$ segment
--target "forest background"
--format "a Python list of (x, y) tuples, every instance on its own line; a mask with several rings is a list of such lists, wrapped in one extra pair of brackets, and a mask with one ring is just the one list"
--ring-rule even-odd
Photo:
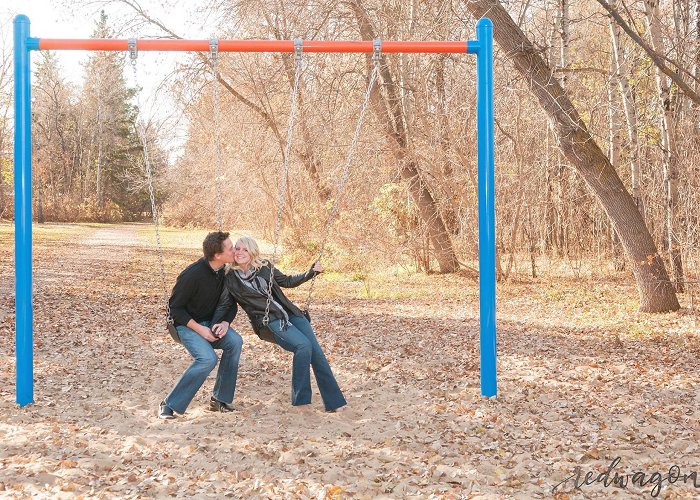
[[(476, 20), (484, 14), (494, 20), (496, 149), (497, 273), (501, 282), (549, 275), (622, 272), (634, 276), (640, 295), (639, 308), (648, 311), (678, 310), (678, 294), (696, 285), (698, 262), (699, 169), (696, 162), (699, 134), (700, 1), (489, 1), (297, 2), (224, 0), (203, 6), (200, 13), (217, 37), (229, 39), (320, 39), (465, 40), (473, 38)], [(144, 125), (162, 225), (213, 228), (220, 213), (224, 227), (248, 228), (272, 240), (294, 74), (290, 54), (220, 54), (214, 69), (207, 53), (183, 56), (158, 90), (165, 106), (175, 108), (176, 122), (139, 111), (140, 96), (127, 53), (90, 53), (81, 85), (65, 77), (59, 53), (33, 53), (33, 157), (34, 213), (37, 221), (108, 222), (147, 221), (151, 214), (138, 122)], [(368, 268), (397, 266), (416, 271), (460, 272), (473, 279), (478, 264), (475, 110), (475, 65), (471, 55), (385, 55), (335, 224), (329, 232), (327, 264), (351, 272), (366, 272)], [(297, 118), (282, 222), (286, 264), (305, 264), (318, 253), (371, 69), (369, 58), (353, 55), (306, 54), (296, 105)], [(120, 0), (73, 4), (77, 16), (90, 12), (94, 37), (189, 37), (169, 24), (168, 15), (154, 14), (146, 3)], [(13, 218), (11, 22), (4, 21), (0, 83), (0, 218)]]

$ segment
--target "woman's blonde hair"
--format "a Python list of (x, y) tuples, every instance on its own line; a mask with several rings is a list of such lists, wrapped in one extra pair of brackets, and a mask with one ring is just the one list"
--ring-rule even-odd
[[(263, 260), (260, 257), (260, 250), (258, 245), (255, 239), (249, 236), (244, 235), (238, 238), (235, 244), (235, 246), (243, 245), (248, 251), (251, 258), (250, 266), (252, 266), (256, 270), (260, 269), (264, 264)], [(235, 262), (231, 264), (231, 269), (242, 269)]]

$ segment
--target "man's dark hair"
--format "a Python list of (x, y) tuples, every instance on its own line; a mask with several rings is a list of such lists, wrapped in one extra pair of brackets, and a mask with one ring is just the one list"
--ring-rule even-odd
[(215, 254), (221, 253), (223, 249), (222, 246), (223, 242), (230, 236), (228, 232), (214, 231), (216, 232), (210, 232), (205, 238), (203, 244), (203, 251), (205, 259), (210, 261), (214, 259)]

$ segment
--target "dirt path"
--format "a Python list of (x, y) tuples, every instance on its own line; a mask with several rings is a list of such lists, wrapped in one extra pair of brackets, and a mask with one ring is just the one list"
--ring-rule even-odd
[[(233, 324), (245, 338), (233, 414), (212, 414), (204, 409), (214, 381), (210, 377), (184, 417), (168, 423), (156, 419), (156, 406), (190, 361), (182, 347), (171, 342), (162, 327), (156, 253), (137, 227), (70, 227), (37, 235), (35, 251), (35, 404), (21, 409), (14, 404), (13, 316), (7, 314), (0, 327), (0, 497), (101, 498), (177, 497), (190, 498), (488, 498), (552, 498), (552, 488), (577, 470), (602, 472), (619, 456), (616, 473), (667, 473), (676, 464), (682, 473), (700, 472), (700, 402), (697, 340), (682, 316), (655, 319), (656, 335), (631, 335), (623, 326), (605, 325), (586, 315), (586, 303), (555, 303), (539, 288), (523, 286), (499, 297), (499, 398), (482, 399), (479, 390), (477, 289), (457, 277), (407, 277), (377, 287), (371, 300), (359, 296), (370, 285), (347, 280), (319, 282), (313, 325), (350, 404), (349, 411), (335, 415), (324, 414), (316, 392), (313, 412), (298, 414), (289, 404), (290, 354), (254, 338), (242, 316)], [(598, 483), (575, 489), (573, 479), (554, 492), (566, 497), (606, 498), (616, 492), (623, 498), (648, 498), (654, 484), (616, 488)], [(168, 280), (198, 255), (199, 234), (191, 247), (165, 245)], [(663, 498), (690, 498), (700, 491), (684, 481), (663, 485)], [(11, 241), (0, 230), (0, 257), (12, 257)], [(293, 290), (292, 297), (302, 298), (305, 290)]]
[(91, 234), (85, 236), (77, 243), (82, 247), (91, 247), (95, 246), (100, 247), (116, 247), (120, 249), (135, 247), (146, 247), (148, 243), (145, 238), (139, 235), (133, 226), (124, 225), (112, 226), (96, 227)]

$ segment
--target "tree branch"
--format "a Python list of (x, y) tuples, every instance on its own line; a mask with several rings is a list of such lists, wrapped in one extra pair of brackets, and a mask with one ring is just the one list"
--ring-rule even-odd
[(616, 9), (614, 8), (604, 0), (597, 0), (598, 2), (627, 34), (636, 43), (645, 51), (652, 61), (664, 74), (670, 78), (685, 95), (695, 103), (700, 105), (700, 96), (694, 91), (679, 77), (677, 73), (667, 66), (664, 62), (663, 58), (646, 43), (642, 39), (625, 21)]
[[(285, 141), (282, 137), (276, 122), (272, 116), (267, 111), (250, 100), (237, 91), (225, 78), (221, 72), (217, 71), (215, 75), (216, 80), (232, 95), (239, 101), (259, 115), (274, 134), (278, 142), (281, 151), (283, 151)], [(150, 24), (156, 26), (164, 32), (174, 39), (182, 39), (182, 37), (167, 27), (163, 23), (146, 12), (136, 0), (119, 0), (124, 4), (128, 6), (133, 10), (143, 19)], [(201, 62), (213, 69), (212, 60), (200, 51), (195, 54)]]

